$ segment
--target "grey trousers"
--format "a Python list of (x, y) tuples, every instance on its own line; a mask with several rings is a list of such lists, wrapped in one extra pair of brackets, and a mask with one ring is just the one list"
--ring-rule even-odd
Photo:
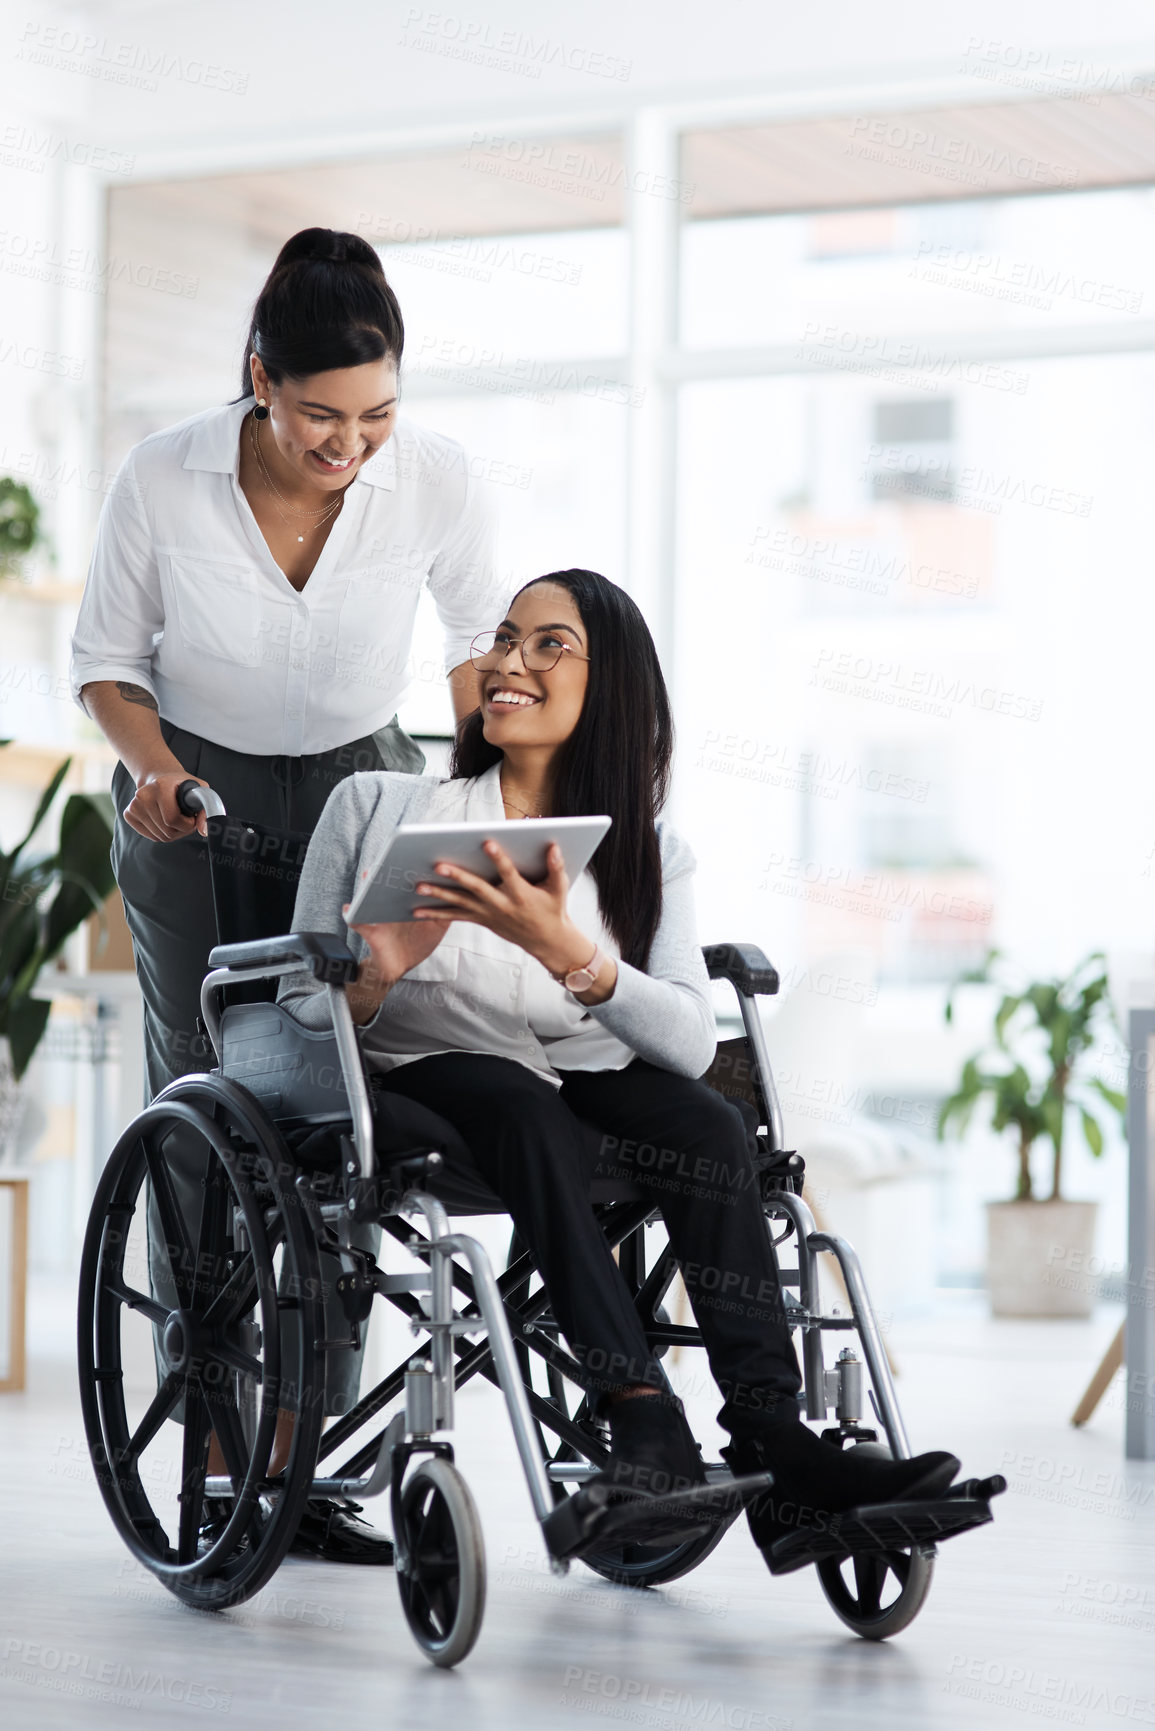
[[(135, 782), (123, 764), (117, 763), (111, 784), (116, 816), (111, 858), (133, 942), (135, 965), (143, 1001), (146, 1103), (176, 1077), (213, 1067), (212, 1046), (197, 1032), (200, 988), (217, 935), (212, 902), (207, 843), (195, 834), (171, 843), (156, 843), (133, 830), (121, 815), (135, 793)], [(397, 723), (329, 752), (296, 758), (258, 756), (231, 750), (162, 720), (161, 734), (189, 774), (207, 780), (231, 814), (270, 827), (311, 834), (334, 787), (351, 772), (386, 769), (420, 774), (424, 755)], [(205, 1155), (200, 1144), (173, 1134), (165, 1144), (177, 1198), (192, 1244), (196, 1245), (204, 1190)], [(342, 1414), (357, 1401), (362, 1354), (345, 1350), (328, 1354), (324, 1411)], [(150, 1273), (154, 1297), (172, 1309), (179, 1302), (163, 1231), (151, 1199), (148, 1220)], [(325, 1302), (326, 1338), (344, 1338), (350, 1332), (332, 1295)], [(353, 1234), (357, 1246), (376, 1251), (380, 1228), (366, 1226)], [(287, 1312), (282, 1351), (291, 1354), (293, 1314)], [(336, 1275), (336, 1263), (321, 1270), (327, 1289)]]

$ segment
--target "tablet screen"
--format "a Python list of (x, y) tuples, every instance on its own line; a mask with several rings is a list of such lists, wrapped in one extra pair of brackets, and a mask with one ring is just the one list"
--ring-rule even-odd
[(546, 876), (546, 851), (553, 841), (560, 845), (571, 885), (582, 874), (611, 824), (609, 816), (595, 816), (510, 821), (399, 825), (380, 858), (356, 891), (346, 919), (348, 925), (408, 922), (422, 899), (414, 896), (417, 884), (436, 880), (435, 863), (443, 859), (497, 883), (498, 873), (482, 844), (496, 839), (525, 878), (536, 883)]

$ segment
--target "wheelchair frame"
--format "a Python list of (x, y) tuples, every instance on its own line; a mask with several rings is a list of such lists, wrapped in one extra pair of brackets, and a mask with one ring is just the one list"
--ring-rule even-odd
[[(378, 1294), (390, 1301), (428, 1342), (325, 1431), (294, 1498), (391, 1496), (398, 1580), (406, 1616), (418, 1644), (437, 1665), (456, 1664), (474, 1645), (484, 1604), (484, 1562), (476, 1514), (442, 1434), (453, 1428), (455, 1388), (479, 1373), (496, 1383), (503, 1395), (532, 1506), (553, 1572), (564, 1574), (575, 1557), (610, 1579), (647, 1586), (674, 1579), (708, 1555), (749, 1498), (773, 1484), (766, 1473), (736, 1482), (726, 1466), (709, 1464), (703, 1488), (624, 1504), (594, 1478), (610, 1457), (584, 1400), (571, 1416), (564, 1384), (584, 1385), (583, 1369), (561, 1345), (544, 1290), (528, 1293), (536, 1270), (529, 1255), (514, 1256), (499, 1277), (478, 1240), (453, 1228), (445, 1205), (421, 1186), (437, 1172), (441, 1156), (422, 1152), (378, 1165), (367, 1081), (345, 990), (358, 965), (339, 937), (294, 934), (214, 948), (201, 994), (203, 1021), (221, 1068), (207, 1076), (178, 1078), (137, 1122), (197, 1087), (222, 1086), (262, 1116), (265, 1108), (224, 1069), (223, 1016), (258, 1012), (267, 1005), (220, 1006), (225, 988), (311, 969), (325, 990), (352, 1129), (341, 1137), (340, 1194), (318, 1201), (302, 1172), (291, 1181), (318, 1253), (336, 1257), (349, 1340), (323, 1342), (327, 1350), (360, 1345), (360, 1328)], [(777, 973), (754, 946), (723, 944), (704, 952), (711, 977), (729, 979), (737, 994), (765, 1129), (760, 1202), (768, 1219), (780, 1218), (797, 1247), (797, 1267), (779, 1270), (791, 1326), (802, 1330), (803, 1411), (809, 1420), (824, 1420), (834, 1404), (837, 1441), (877, 1447), (877, 1432), (863, 1425), (863, 1363), (847, 1350), (827, 1369), (821, 1337), (830, 1330), (858, 1335), (875, 1411), (894, 1458), (911, 1455), (889, 1367), (857, 1255), (844, 1239), (818, 1230), (801, 1192), (802, 1162), (783, 1148), (782, 1118), (757, 1007), (757, 996), (777, 992)], [(870, 1639), (894, 1634), (916, 1615), (929, 1589), (936, 1539), (990, 1519), (988, 1500), (1002, 1484), (988, 1479), (951, 1488), (949, 1503), (894, 1505), (898, 1516), (816, 1546), (812, 1535), (793, 1533), (784, 1543), (781, 1572), (816, 1561), (827, 1598), (847, 1626)], [(646, 1273), (644, 1224), (660, 1216), (650, 1200), (603, 1205), (598, 1216), (635, 1289), (643, 1325), (655, 1349), (703, 1343), (696, 1328), (676, 1326), (658, 1308), (677, 1270), (668, 1245)], [(114, 1503), (125, 1476), (109, 1445), (103, 1391), (118, 1372), (101, 1366), (84, 1306), (98, 1304), (107, 1249), (99, 1191), (86, 1243), (80, 1322), (82, 1403), (97, 1477), (122, 1534), (133, 1541)], [(372, 1218), (427, 1265), (413, 1272), (388, 1273), (351, 1241), (354, 1224)], [(138, 1549), (142, 1561), (189, 1603), (215, 1605), (201, 1561), (168, 1571)], [(431, 1532), (457, 1569), (452, 1592), (434, 1593), (422, 1579), (421, 1533)], [(817, 1259), (833, 1254), (850, 1298), (851, 1316), (822, 1313)], [(234, 1510), (226, 1530), (242, 1532), (237, 1471), (204, 1476), (200, 1494)], [(328, 1474), (317, 1469), (401, 1395), (404, 1403), (375, 1436)], [(881, 1590), (888, 1566), (900, 1584), (897, 1600), (883, 1607)], [(533, 1387), (531, 1354), (544, 1361), (550, 1393)], [(290, 1486), (265, 1479), (259, 1495), (290, 1500)], [(840, 1568), (853, 1554), (856, 1588), (849, 1588)], [(275, 1121), (267, 1121), (269, 1146), (281, 1142)], [(199, 1570), (195, 1598), (181, 1581)], [(220, 1607), (247, 1594), (222, 1591)], [(406, 1478), (413, 1456), (431, 1457)], [(128, 1303), (150, 1314), (142, 1294)], [(559, 1438), (553, 1456), (543, 1431)], [(422, 1221), (424, 1237), (405, 1223)]]

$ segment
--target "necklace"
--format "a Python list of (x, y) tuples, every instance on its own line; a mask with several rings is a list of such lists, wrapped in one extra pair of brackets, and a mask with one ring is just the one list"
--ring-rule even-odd
[[(293, 507), (285, 500), (276, 487), (267, 468), (260, 447), (256, 421), (251, 421), (250, 425), (253, 450), (263, 480), (276, 499), (292, 514), (299, 517), (312, 517), (316, 520), (307, 527), (313, 531), (335, 516), (342, 506), (346, 489), (342, 489), (333, 501), (318, 510), (303, 510)], [(287, 528), (293, 529), (292, 523), (276, 503), (273, 508)], [(297, 543), (304, 543), (304, 534), (296, 533)]]
[(525, 818), (534, 818), (541, 815), (540, 811), (525, 808), (507, 794), (503, 785), (499, 783), (503, 804), (511, 806)]

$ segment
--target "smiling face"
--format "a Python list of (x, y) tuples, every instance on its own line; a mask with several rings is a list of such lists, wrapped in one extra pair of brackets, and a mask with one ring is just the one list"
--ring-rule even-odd
[(251, 365), (255, 394), (269, 405), (269, 419), (264, 425), (272, 434), (274, 471), (287, 486), (294, 482), (325, 491), (342, 491), (359, 469), (387, 440), (395, 425), (398, 400), (397, 363), (390, 357), (356, 366), (314, 374), (299, 380), (286, 377), (280, 385), (272, 385), (258, 357), (253, 355)]
[(482, 675), (482, 709), (484, 738), (503, 750), (555, 748), (570, 737), (582, 712), (589, 676), (589, 649), (588, 635), (573, 597), (563, 585), (543, 581), (526, 588), (515, 599), (500, 629), (519, 640), (542, 632), (550, 653), (560, 648), (558, 663), (546, 672), (526, 669), (521, 642), (512, 645), (496, 664)]

